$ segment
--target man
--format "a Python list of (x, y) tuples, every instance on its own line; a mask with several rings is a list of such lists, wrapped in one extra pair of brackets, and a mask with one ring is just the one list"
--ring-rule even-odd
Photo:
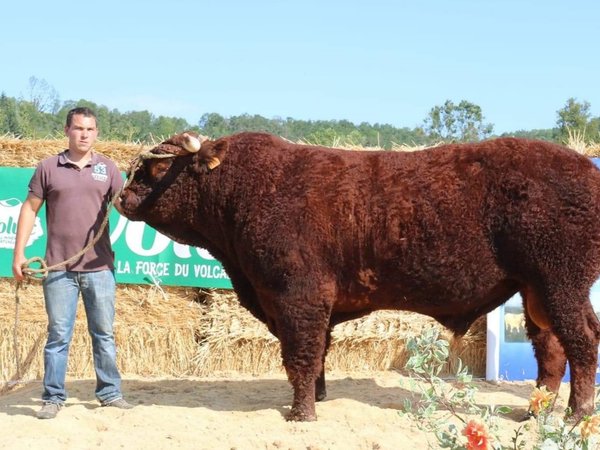
[[(15, 279), (19, 281), (23, 279), (22, 264), (26, 261), (25, 248), (41, 205), (46, 202), (47, 235), (46, 262), (50, 266), (64, 262), (84, 249), (97, 233), (106, 214), (109, 202), (122, 186), (122, 179), (116, 165), (106, 157), (94, 152), (93, 147), (98, 135), (97, 121), (94, 111), (81, 107), (69, 111), (64, 129), (69, 143), (68, 149), (39, 163), (29, 184), (29, 193), (22, 206), (18, 222), (12, 269)], [(65, 381), (69, 348), (75, 323), (78, 298), (80, 293), (85, 307), (89, 333), (91, 337), (96, 378), (96, 396), (101, 405), (129, 409), (133, 407), (123, 399), (121, 391), (121, 378), (116, 365), (116, 350), (113, 332), (115, 296), (114, 259), (107, 228), (97, 243), (73, 262), (50, 271), (43, 283), (45, 306), (48, 318), (48, 334), (44, 352), (43, 406), (36, 416), (41, 419), (50, 419), (55, 417), (66, 401)]]

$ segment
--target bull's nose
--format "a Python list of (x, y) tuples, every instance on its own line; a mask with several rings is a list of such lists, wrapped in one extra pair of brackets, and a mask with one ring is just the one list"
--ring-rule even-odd
[(124, 215), (128, 213), (132, 213), (134, 209), (138, 207), (140, 203), (140, 198), (134, 193), (126, 189), (127, 190), (123, 190), (118, 198), (115, 202), (115, 206), (120, 213)]
[(124, 193), (121, 193), (120, 196), (116, 197), (114, 201), (113, 205), (117, 210), (119, 213), (123, 214), (123, 213)]

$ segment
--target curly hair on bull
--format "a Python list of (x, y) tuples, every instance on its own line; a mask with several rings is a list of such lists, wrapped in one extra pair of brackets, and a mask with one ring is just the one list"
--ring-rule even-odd
[[(534, 346), (538, 367), (538, 384), (556, 392), (569, 362), (571, 381), (569, 405), (577, 418), (592, 412), (600, 327), (589, 298), (590, 288), (600, 274), (600, 171), (585, 157), (565, 147), (543, 141), (503, 138), (476, 143), (443, 145), (415, 152), (353, 151), (296, 144), (266, 133), (241, 133), (213, 141), (187, 142), (195, 137), (177, 135), (167, 142), (179, 146), (177, 157), (157, 171), (153, 161), (139, 168), (121, 198), (122, 213), (133, 220), (142, 220), (178, 242), (205, 248), (223, 264), (241, 303), (268, 327), (281, 343), (283, 363), (294, 391), (289, 420), (316, 420), (315, 400), (326, 398), (324, 366), (333, 326), (380, 309), (398, 309), (429, 315), (459, 335), (465, 333), (476, 319), (497, 307), (519, 292), (523, 299), (526, 331)], [(207, 170), (192, 170), (202, 160)], [(219, 163), (206, 163), (215, 156)]]

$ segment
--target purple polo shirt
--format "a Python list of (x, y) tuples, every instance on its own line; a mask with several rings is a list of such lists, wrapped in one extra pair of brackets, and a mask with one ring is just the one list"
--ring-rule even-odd
[[(46, 261), (49, 266), (65, 261), (82, 250), (96, 235), (104, 219), (108, 204), (116, 192), (120, 190), (123, 183), (119, 170), (111, 160), (94, 152), (88, 164), (81, 169), (68, 161), (66, 150), (59, 154), (48, 158), (39, 163), (29, 184), (29, 192), (45, 201), (47, 229)], [(79, 271), (83, 272), (114, 269), (114, 255), (110, 242), (109, 231), (107, 226), (98, 242), (77, 260), (67, 266), (59, 267), (55, 270)]]

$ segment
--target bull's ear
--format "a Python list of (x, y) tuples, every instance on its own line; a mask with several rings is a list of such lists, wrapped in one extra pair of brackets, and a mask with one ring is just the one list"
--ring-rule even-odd
[(220, 165), (223, 161), (225, 159), (228, 147), (228, 142), (223, 139), (215, 141), (211, 141), (207, 140), (202, 142), (201, 146), (198, 152), (198, 157), (196, 165), (196, 171), (201, 172), (207, 172), (213, 170)]

